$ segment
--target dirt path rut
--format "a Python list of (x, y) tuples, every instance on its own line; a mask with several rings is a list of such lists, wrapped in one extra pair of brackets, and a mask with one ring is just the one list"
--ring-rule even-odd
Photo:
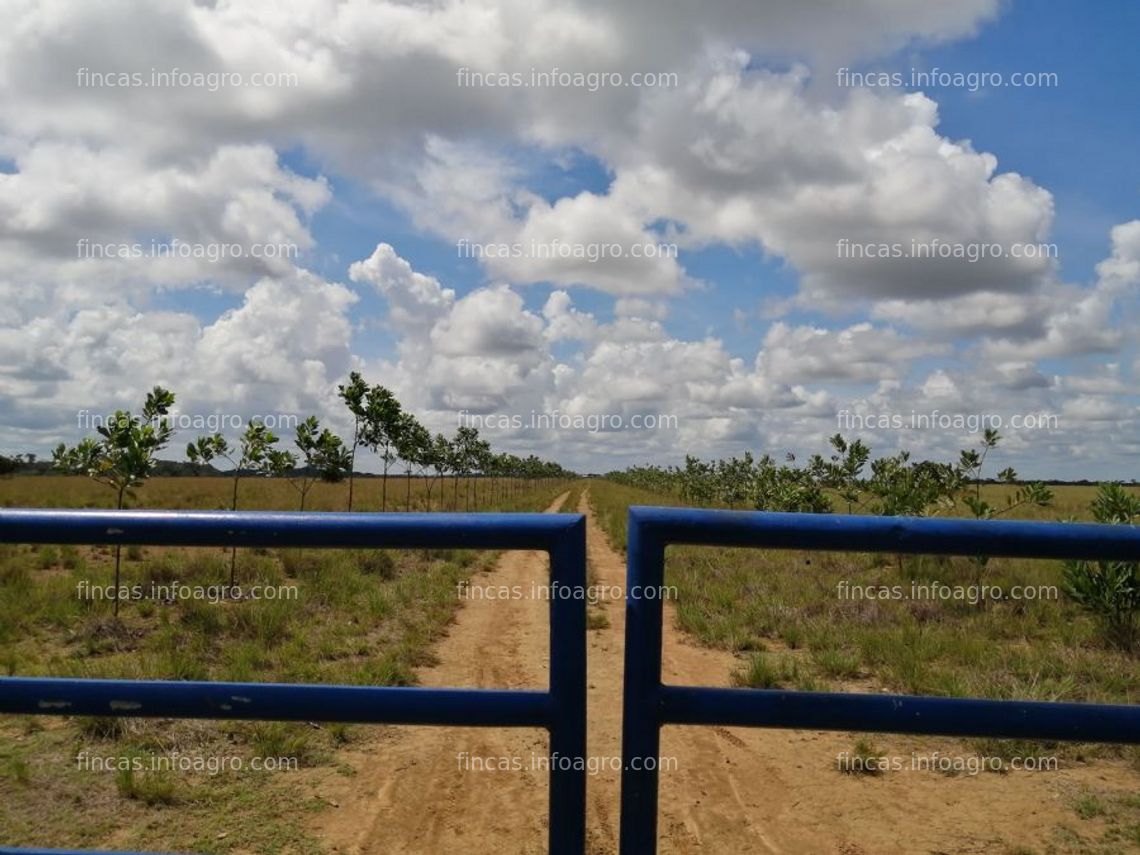
[[(379, 739), (347, 759), (354, 774), (322, 788), (322, 796), (339, 806), (323, 814), (318, 831), (327, 850), (362, 855), (385, 853), (541, 853), (546, 851), (547, 775), (544, 770), (498, 768), (501, 764), (531, 764), (531, 757), (546, 756), (547, 732), (539, 729), (420, 727), (377, 728)], [(549, 603), (534, 598), (512, 599), (502, 596), (515, 585), (524, 591), (547, 580), (549, 561), (543, 552), (505, 551), (490, 571), (475, 575), (453, 627), (435, 649), (438, 664), (419, 673), (420, 684), (430, 687), (500, 688), (508, 689), (547, 689), (549, 673)], [(558, 512), (569, 494), (562, 494), (546, 512)]]

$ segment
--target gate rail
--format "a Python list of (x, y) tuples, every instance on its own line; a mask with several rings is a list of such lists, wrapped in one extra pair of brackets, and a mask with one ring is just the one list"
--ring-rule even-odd
[[(658, 791), (657, 759), (662, 725), (716, 725), (1128, 743), (1140, 743), (1140, 706), (983, 700), (974, 699), (672, 686), (661, 682), (663, 605), (661, 598), (627, 598), (622, 748), (623, 760), (620, 831), (622, 855), (645, 855), (656, 851)], [(1135, 526), (719, 511), (634, 506), (629, 509), (627, 541), (627, 591), (663, 589), (665, 548), (671, 544), (894, 553), (1140, 561), (1140, 529)]]
[[(261, 720), (547, 728), (553, 756), (586, 757), (586, 612), (584, 598), (550, 598), (550, 674), (549, 691), (308, 685), (264, 683), (146, 681), (0, 677), (0, 714), (67, 715)], [(256, 547), (355, 548), (450, 548), (543, 550), (549, 554), (552, 582), (583, 590), (586, 584), (585, 525), (583, 516), (566, 514), (387, 514), (29, 510), (0, 510), (0, 542), (19, 543)], [(549, 852), (553, 855), (581, 855), (585, 846), (585, 772), (580, 764), (551, 765), (549, 784)], [(3, 848), (0, 852), (47, 853), (63, 850)]]

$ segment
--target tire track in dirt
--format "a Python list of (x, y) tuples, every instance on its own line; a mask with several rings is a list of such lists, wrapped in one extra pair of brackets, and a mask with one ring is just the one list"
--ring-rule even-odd
[[(320, 816), (317, 832), (326, 850), (362, 855), (377, 853), (541, 853), (546, 851), (547, 777), (545, 770), (486, 770), (484, 761), (519, 757), (529, 765), (531, 756), (547, 755), (547, 732), (538, 729), (430, 727), (378, 727), (380, 738), (347, 760), (354, 773), (340, 781), (330, 781), (321, 787), (323, 797), (339, 805)], [(498, 595), (501, 586), (521, 586), (523, 590), (548, 581), (549, 560), (544, 552), (505, 551), (490, 570), (471, 577), (471, 590), (448, 633), (436, 646), (437, 665), (419, 671), (420, 685), (431, 687), (546, 689), (549, 681), (549, 602), (535, 599), (509, 600)], [(569, 495), (560, 495), (546, 511), (557, 512)]]
[[(669, 727), (662, 734), (662, 757), (676, 759), (676, 769), (661, 772), (660, 853), (769, 853), (773, 855), (898, 855), (1003, 851), (1003, 843), (1046, 849), (1057, 825), (1076, 821), (1064, 798), (1084, 785), (1135, 791), (1140, 777), (1122, 762), (1101, 762), (1050, 773), (1018, 773), (951, 777), (933, 772), (890, 772), (872, 779), (836, 772), (835, 757), (854, 746), (851, 734), (729, 728)], [(320, 814), (314, 824), (326, 851), (365, 855), (372, 853), (545, 853), (548, 777), (544, 770), (478, 771), (459, 769), (458, 751), (482, 758), (546, 756), (548, 736), (541, 730), (462, 728), (386, 727), (364, 748), (342, 754), (351, 775), (331, 777), (319, 783), (320, 797), (339, 805)], [(548, 685), (549, 603), (543, 600), (492, 600), (475, 597), (465, 602), (449, 632), (436, 648), (438, 664), (419, 673), (424, 686), (544, 688)], [(587, 834), (589, 855), (617, 853), (621, 773), (610, 761), (620, 756), (624, 601), (608, 600), (597, 607), (609, 624), (588, 632), (588, 751), (603, 764), (587, 778)], [(664, 640), (666, 683), (727, 686), (740, 661), (730, 653), (700, 647), (676, 628), (674, 606), (666, 602)], [(472, 588), (546, 583), (549, 564), (544, 553), (506, 552), (489, 571), (471, 578)], [(587, 490), (577, 510), (587, 514), (587, 551), (592, 582), (625, 589), (625, 560), (610, 545), (589, 507)], [(883, 737), (875, 741), (891, 754), (909, 756), (911, 750), (955, 752), (954, 742)], [(547, 511), (556, 511), (567, 498), (563, 494)]]

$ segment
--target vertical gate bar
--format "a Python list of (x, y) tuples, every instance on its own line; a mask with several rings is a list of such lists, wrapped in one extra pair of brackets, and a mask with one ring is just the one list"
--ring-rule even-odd
[(586, 804), (586, 701), (587, 697), (586, 642), (586, 518), (580, 516), (557, 537), (550, 549), (551, 583), (568, 587), (575, 595), (567, 597), (552, 595), (550, 610), (550, 694), (551, 698), (548, 849), (551, 855), (584, 855), (586, 840), (585, 820)]
[(631, 597), (631, 592), (653, 589), (659, 592), (664, 581), (664, 542), (652, 527), (639, 521), (637, 509), (631, 507), (628, 515), (627, 544), (626, 630), (625, 639), (620, 836), (620, 855), (652, 855), (656, 850), (658, 791), (657, 759), (660, 746), (660, 704), (663, 606), (660, 596)]

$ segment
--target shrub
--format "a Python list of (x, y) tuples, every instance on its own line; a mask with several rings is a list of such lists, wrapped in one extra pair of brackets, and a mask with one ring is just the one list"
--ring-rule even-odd
[(115, 778), (117, 791), (124, 798), (141, 801), (149, 806), (166, 805), (175, 805), (178, 801), (174, 778), (168, 773), (152, 773), (139, 775), (131, 765), (124, 764), (117, 769)]
[(82, 560), (78, 549), (73, 545), (65, 545), (60, 547), (60, 561), (63, 567), (70, 570), (78, 569), (82, 564)]
[(281, 643), (291, 636), (291, 623), (296, 613), (296, 603), (284, 600), (252, 600), (242, 604), (231, 613), (231, 623), (236, 633), (243, 638), (257, 641), (267, 647)]
[(747, 666), (734, 674), (734, 681), (741, 686), (758, 689), (773, 689), (782, 687), (798, 679), (798, 668), (795, 661), (789, 657), (784, 657), (774, 663), (767, 654), (759, 653), (752, 656)]
[[(1081, 606), (1095, 614), (1101, 623), (1105, 636), (1109, 643), (1130, 652), (1136, 648), (1138, 629), (1137, 613), (1140, 609), (1140, 563), (1108, 561), (1093, 562), (1077, 561), (1066, 563), (1064, 567), (1064, 588), (1067, 594)], [(1140, 498), (1127, 492), (1118, 484), (1103, 484), (1089, 509), (1098, 523), (1133, 525), (1140, 519)]]
[(19, 784), (23, 786), (27, 786), (31, 783), (30, 766), (25, 758), (12, 756), (8, 758), (6, 765), (8, 774)]
[(313, 751), (308, 731), (304, 726), (285, 722), (256, 722), (249, 729), (249, 740), (256, 755), (263, 758), (294, 758), (300, 766), (313, 759)]
[(825, 675), (839, 679), (858, 677), (861, 672), (859, 658), (854, 654), (839, 650), (824, 650), (816, 652), (813, 656), (815, 663)]
[(377, 576), (382, 579), (392, 579), (396, 572), (396, 563), (390, 550), (373, 549), (356, 553), (356, 565), (360, 572)]
[(405, 658), (394, 651), (390, 651), (379, 657), (369, 659), (360, 670), (358, 677), (358, 682), (363, 685), (384, 686), (412, 686), (415, 682), (415, 677)]
[(856, 775), (869, 775), (874, 776), (882, 773), (887, 759), (877, 747), (865, 739), (859, 739), (855, 744), (853, 751), (844, 752), (837, 757), (837, 768), (841, 773)]
[(127, 732), (123, 718), (102, 716), (85, 716), (76, 720), (81, 734), (89, 738), (104, 740), (115, 740), (120, 738)]

